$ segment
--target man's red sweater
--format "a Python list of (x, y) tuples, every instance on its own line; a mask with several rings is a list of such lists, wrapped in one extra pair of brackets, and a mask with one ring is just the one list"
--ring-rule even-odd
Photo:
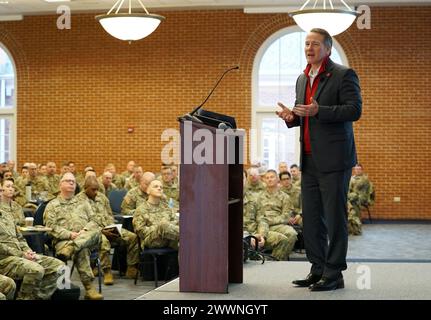
[[(313, 82), (312, 88), (310, 85), (310, 79), (309, 74), (311, 67), (309, 63), (304, 71), (304, 72), (307, 77), (307, 81), (305, 97), (304, 104), (311, 104), (311, 98), (315, 95), (318, 85), (320, 81), (320, 75), (325, 72), (326, 66), (328, 59), (328, 57), (323, 60), (323, 61), (318, 73)], [(309, 118), (307, 115), (304, 120), (304, 150), (305, 154), (311, 154), (311, 149), (309, 129)]]

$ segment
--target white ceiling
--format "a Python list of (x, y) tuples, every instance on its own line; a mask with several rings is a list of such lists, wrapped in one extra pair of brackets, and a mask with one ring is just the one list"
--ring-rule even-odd
[[(174, 9), (178, 10), (191, 9), (212, 9), (241, 8), (239, 9), (254, 7), (287, 7), (291, 9), (298, 9), (306, 0), (206, 0), (141, 0), (144, 5), (151, 11), (158, 10), (169, 10)], [(75, 0), (53, 3), (49, 3), (43, 0), (0, 0), (0, 16), (18, 14), (28, 15), (47, 14), (56, 14), (56, 10), (59, 5), (66, 4), (71, 10), (71, 12), (92, 12), (96, 11), (102, 13), (110, 9), (117, 0)], [(354, 6), (365, 4), (370, 6), (377, 5), (431, 5), (431, 0), (369, 0), (363, 1), (349, 0), (345, 0), (349, 5)], [(133, 8), (139, 8), (139, 4), (137, 0), (131, 0), (134, 4)], [(122, 8), (126, 8), (129, 0), (125, 0)], [(331, 0), (335, 4), (340, 4), (341, 0)], [(319, 5), (323, 4), (323, 0), (319, 0)], [(329, 0), (325, 1), (329, 6)], [(309, 3), (314, 3), (314, 0)]]

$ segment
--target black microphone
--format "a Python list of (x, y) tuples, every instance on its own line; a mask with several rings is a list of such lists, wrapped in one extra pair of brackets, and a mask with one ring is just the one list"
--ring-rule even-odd
[(202, 107), (209, 99), (223, 78), (230, 71), (239, 69), (238, 65), (235, 66), (231, 67), (224, 71), (220, 78), (218, 80), (215, 85), (210, 92), (203, 102), (198, 106), (191, 112), (186, 114), (178, 119), (179, 120), (183, 119), (192, 121), (196, 121), (202, 123), (204, 122), (200, 120), (200, 119), (193, 115), (200, 110)]
[(239, 66), (237, 65), (232, 67), (231, 67), (224, 71), (224, 72), (216, 83), (215, 85), (210, 92), (203, 102), (192, 111), (189, 115), (193, 117), (196, 112), (207, 102), (217, 87), (226, 74), (233, 70), (235, 70), (239, 69)]

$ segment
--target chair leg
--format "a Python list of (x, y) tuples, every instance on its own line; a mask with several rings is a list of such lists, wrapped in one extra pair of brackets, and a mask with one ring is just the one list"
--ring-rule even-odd
[(154, 273), (155, 286), (157, 289), (158, 285), (158, 278), (157, 261), (157, 255), (154, 254), (153, 257)]
[(139, 261), (138, 266), (138, 271), (135, 276), (134, 283), (135, 286), (137, 284), (137, 280), (139, 276), (139, 275), (141, 272), (141, 264)]
[(102, 281), (101, 276), (102, 278), (101, 272), (102, 274), (101, 269), (101, 264), (100, 259), (98, 256), (96, 262), (97, 263), (98, 273), (98, 281), (99, 289), (99, 293), (102, 293)]
[(123, 274), (121, 268), (121, 262), (119, 257), (117, 257), (117, 266), (119, 273), (119, 277), (121, 278)]
[(168, 255), (167, 264), (167, 266), (164, 279), (165, 281), (165, 283), (168, 279), (169, 273), (171, 269), (171, 264), (175, 263), (174, 257), (171, 256), (173, 255)]
[(368, 216), (370, 223), (372, 223), (371, 214), (368, 206), (366, 207), (368, 212)]

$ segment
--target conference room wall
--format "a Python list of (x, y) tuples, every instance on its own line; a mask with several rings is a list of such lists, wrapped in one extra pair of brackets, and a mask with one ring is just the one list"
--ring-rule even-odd
[[(53, 159), (58, 165), (67, 160), (74, 160), (80, 171), (89, 163), (100, 173), (106, 163), (111, 162), (117, 164), (117, 171), (123, 171), (128, 160), (133, 159), (143, 166), (145, 170), (160, 170), (160, 151), (166, 143), (161, 141), (161, 133), (168, 128), (178, 129), (177, 117), (191, 110), (203, 100), (221, 72), (230, 65), (239, 64), (241, 69), (225, 78), (205, 107), (210, 110), (235, 116), (239, 127), (249, 130), (251, 121), (252, 69), (257, 50), (271, 34), (294, 23), (286, 14), (245, 14), (239, 10), (157, 12), (167, 17), (154, 34), (143, 40), (129, 44), (115, 39), (105, 33), (92, 14), (71, 14), (71, 30), (59, 30), (56, 25), (59, 15), (29, 16), (18, 22), (0, 22), (0, 41), (12, 54), (17, 70), (17, 161), (20, 166), (26, 161), (43, 162)], [(396, 219), (431, 219), (431, 210), (428, 203), (431, 198), (430, 169), (431, 148), (429, 142), (431, 138), (427, 76), (431, 71), (431, 33), (429, 25), (430, 6), (414, 7), (372, 7), (371, 30), (359, 30), (355, 24), (346, 32), (336, 37), (343, 48), (351, 66), (355, 68), (360, 76), (364, 101), (362, 118), (355, 126), (359, 159), (376, 188), (377, 200), (372, 212), (375, 218)], [(393, 197), (401, 197), (401, 202), (394, 202)]]

